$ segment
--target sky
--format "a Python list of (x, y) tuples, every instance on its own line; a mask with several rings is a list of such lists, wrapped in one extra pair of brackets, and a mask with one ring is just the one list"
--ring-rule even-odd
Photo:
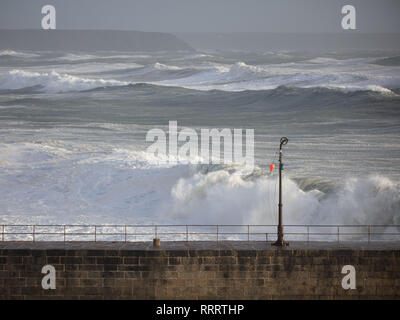
[(41, 7), (47, 4), (55, 5), (56, 11), (57, 29), (106, 29), (175, 32), (327, 32), (346, 32), (341, 29), (341, 7), (348, 4), (356, 7), (357, 31), (364, 33), (400, 33), (400, 0), (139, 0), (0, 0), (0, 29), (36, 29), (41, 28)]

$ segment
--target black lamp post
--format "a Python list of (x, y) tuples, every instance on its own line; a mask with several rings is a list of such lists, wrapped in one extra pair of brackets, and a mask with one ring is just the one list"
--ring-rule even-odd
[(279, 202), (278, 206), (279, 212), (279, 221), (277, 229), (277, 233), (278, 237), (277, 241), (272, 244), (272, 245), (279, 246), (288, 246), (289, 244), (290, 243), (284, 241), (283, 231), (282, 218), (282, 172), (283, 168), (282, 159), (282, 146), (287, 144), (288, 142), (288, 138), (284, 137), (283, 136), (280, 140), (280, 144), (279, 163)]

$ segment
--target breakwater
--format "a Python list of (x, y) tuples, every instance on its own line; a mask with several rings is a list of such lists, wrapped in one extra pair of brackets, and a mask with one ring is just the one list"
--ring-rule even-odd
[[(160, 249), (153, 249), (151, 243), (89, 242), (0, 242), (0, 299), (300, 299), (396, 299), (400, 297), (400, 243), (361, 243), (295, 242), (286, 248), (277, 248), (266, 242), (243, 242), (162, 242)], [(346, 288), (347, 283), (350, 287), (354, 284), (356, 288)]]

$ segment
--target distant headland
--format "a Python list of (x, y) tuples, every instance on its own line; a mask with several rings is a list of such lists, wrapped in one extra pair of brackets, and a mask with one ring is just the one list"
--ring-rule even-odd
[(18, 30), (0, 29), (0, 49), (46, 51), (139, 51), (147, 52), (164, 51), (194, 51), (189, 45), (172, 34), (167, 33), (155, 32), (128, 31), (108, 30), (33, 30), (29, 29), (23, 30)]

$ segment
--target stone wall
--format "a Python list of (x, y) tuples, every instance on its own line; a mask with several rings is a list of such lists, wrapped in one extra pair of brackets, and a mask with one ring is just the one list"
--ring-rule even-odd
[[(148, 246), (144, 248), (137, 247), (131, 248), (117, 245), (104, 247), (81, 244), (78, 249), (69, 247), (62, 248), (42, 245), (17, 247), (4, 243), (0, 244), (0, 299), (253, 299), (391, 299), (400, 297), (400, 250), (396, 248), (387, 250), (350, 248), (310, 248), (304, 247), (277, 249), (265, 243), (245, 247), (244, 245), (206, 246), (193, 243), (176, 248), (163, 248), (156, 250)], [(49, 264), (56, 268), (56, 290), (42, 290), (41, 281), (45, 275), (41, 273), (42, 267)], [(343, 265), (353, 265), (356, 270), (356, 290), (343, 290), (341, 283), (344, 276), (341, 272)]]

